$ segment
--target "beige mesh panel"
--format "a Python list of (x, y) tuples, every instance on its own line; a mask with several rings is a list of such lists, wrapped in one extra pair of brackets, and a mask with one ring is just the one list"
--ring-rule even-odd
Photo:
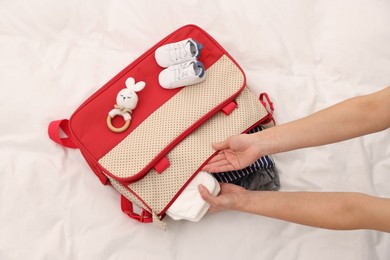
[(241, 88), (244, 83), (244, 76), (237, 66), (228, 57), (224, 55), (206, 71), (206, 80), (200, 83), (183, 88), (182, 90), (163, 105), (152, 114), (126, 138), (103, 157), (98, 162), (112, 174), (120, 178), (125, 178), (130, 177), (138, 173), (147, 165), (169, 144), (184, 131), (210, 111), (224, 101), (233, 95)]
[(144, 209), (149, 211), (144, 203), (143, 203), (135, 196), (128, 190), (127, 190), (125, 186), (124, 186), (119, 182), (113, 178), (107, 175), (107, 176), (109, 179), (111, 184), (114, 188), (118, 190), (119, 194), (120, 193), (127, 198), (127, 199), (136, 204), (140, 207)]
[(267, 112), (255, 96), (249, 89), (245, 88), (236, 100), (238, 107), (228, 116), (220, 112), (207, 121), (195, 131), (176, 146), (167, 156), (171, 164), (162, 174), (158, 174), (155, 170), (151, 170), (143, 179), (129, 185), (129, 188), (141, 197), (151, 207), (154, 212), (160, 213), (173, 198), (193, 174), (214, 151), (211, 146), (212, 142), (221, 141), (232, 135), (241, 133), (265, 116)]

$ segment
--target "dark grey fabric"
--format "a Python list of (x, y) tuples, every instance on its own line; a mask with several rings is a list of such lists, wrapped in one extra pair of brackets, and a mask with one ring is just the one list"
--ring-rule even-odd
[(280, 181), (279, 176), (275, 168), (270, 168), (268, 169), (260, 169), (257, 171), (253, 173), (243, 177), (234, 182), (234, 184), (241, 186), (248, 190), (259, 190), (276, 191), (280, 189)]

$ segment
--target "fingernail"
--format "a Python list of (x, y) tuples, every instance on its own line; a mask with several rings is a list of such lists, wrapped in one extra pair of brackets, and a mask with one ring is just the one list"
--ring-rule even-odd
[(204, 191), (204, 189), (202, 185), (198, 185), (198, 188), (199, 192), (203, 193)]

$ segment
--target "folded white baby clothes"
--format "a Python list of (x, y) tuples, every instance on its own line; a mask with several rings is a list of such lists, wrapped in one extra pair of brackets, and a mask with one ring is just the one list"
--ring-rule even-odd
[(174, 220), (179, 220), (183, 219), (195, 222), (198, 222), (206, 213), (210, 206), (210, 205), (201, 198), (198, 188), (198, 184), (203, 184), (209, 191), (214, 196), (219, 194), (220, 190), (220, 186), (218, 182), (210, 173), (206, 172), (200, 171), (194, 178), (187, 186), (180, 195), (165, 213)]

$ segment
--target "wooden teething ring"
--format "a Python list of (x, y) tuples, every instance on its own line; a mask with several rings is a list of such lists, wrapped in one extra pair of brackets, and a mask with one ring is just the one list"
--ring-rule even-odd
[(117, 133), (120, 133), (124, 131), (129, 127), (130, 123), (130, 119), (125, 121), (125, 123), (122, 127), (118, 128), (113, 126), (112, 123), (112, 118), (109, 114), (107, 117), (107, 125), (110, 130)]

